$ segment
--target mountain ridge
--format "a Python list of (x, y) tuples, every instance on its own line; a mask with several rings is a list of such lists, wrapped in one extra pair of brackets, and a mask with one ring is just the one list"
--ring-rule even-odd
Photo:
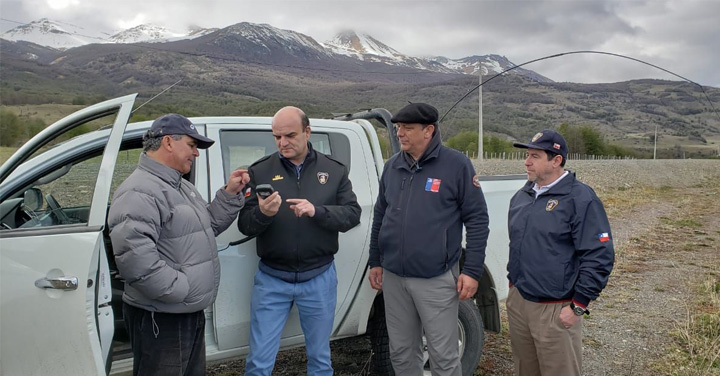
[[(270, 53), (282, 51), (284, 48), (277, 48), (277, 42), (288, 42), (287, 47), (307, 47), (306, 56), (322, 60), (326, 56), (338, 60), (345, 58), (394, 66), (425, 70), (440, 73), (455, 73), (476, 75), (479, 71), (500, 73), (497, 67), (508, 68), (514, 66), (507, 58), (494, 54), (453, 59), (443, 57), (423, 58), (406, 55), (367, 34), (359, 34), (351, 30), (342, 31), (329, 41), (321, 43), (309, 36), (290, 30), (283, 30), (268, 24), (258, 24), (242, 22), (220, 29), (207, 29), (192, 25), (186, 32), (172, 31), (160, 26), (149, 24), (143, 24), (116, 33), (107, 38), (79, 34), (75, 29), (67, 32), (60, 27), (58, 22), (43, 18), (0, 34), (0, 38), (12, 41), (26, 41), (57, 49), (62, 51), (95, 43), (112, 43), (116, 44), (147, 43), (161, 44), (200, 38), (211, 34), (220, 33), (222, 37), (227, 37), (234, 32), (246, 41), (236, 40), (236, 47), (248, 49), (251, 42), (265, 47)], [(538, 82), (553, 82), (549, 78), (521, 68), (508, 73), (523, 75)], [(264, 44), (268, 39), (274, 39), (272, 50)], [(62, 34), (60, 40), (53, 34)], [(223, 45), (232, 49), (232, 45)], [(291, 50), (283, 52), (293, 54)], [(263, 55), (258, 50), (256, 54)]]

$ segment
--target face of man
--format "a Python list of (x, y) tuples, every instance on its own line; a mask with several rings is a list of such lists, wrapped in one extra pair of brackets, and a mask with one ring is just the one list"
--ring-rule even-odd
[(184, 134), (180, 140), (175, 140), (169, 136), (165, 136), (163, 140), (163, 147), (165, 147), (167, 143), (170, 158), (169, 159), (169, 166), (179, 171), (183, 174), (190, 172), (194, 160), (199, 154), (197, 146), (197, 141)]
[(528, 179), (529, 180), (541, 186), (548, 185), (557, 179), (562, 174), (563, 170), (560, 166), (563, 156), (557, 155), (550, 160), (548, 160), (546, 151), (537, 149), (528, 149), (526, 155), (525, 163)]
[(310, 136), (310, 128), (308, 125), (303, 131), (301, 113), (299, 109), (291, 107), (282, 108), (273, 118), (272, 125), (272, 131), (278, 150), (281, 155), (297, 165), (301, 164), (306, 158), (308, 151), (307, 143)]
[(397, 123), (396, 127), (398, 139), (402, 150), (410, 154), (416, 160), (420, 158), (429, 144), (434, 130), (434, 125), (427, 125), (424, 129), (420, 123)]

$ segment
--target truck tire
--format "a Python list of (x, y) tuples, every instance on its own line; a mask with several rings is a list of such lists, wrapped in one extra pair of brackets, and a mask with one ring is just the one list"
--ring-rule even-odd
[(389, 351), (389, 341), (385, 317), (384, 299), (381, 295), (376, 301), (374, 309), (374, 314), (370, 320), (369, 327), (372, 354), (371, 359), (371, 367), (373, 375), (384, 376), (394, 376), (394, 372), (392, 366)]
[[(462, 376), (473, 376), (481, 359), (484, 341), (484, 328), (481, 316), (477, 306), (473, 300), (460, 301), (458, 315), (458, 324), (462, 370)], [(389, 351), (389, 342), (385, 318), (384, 302), (381, 297), (375, 304), (375, 312), (369, 324), (369, 330), (372, 350), (371, 365), (372, 375), (389, 376), (394, 376)], [(424, 368), (424, 375), (430, 375), (429, 363), (425, 363)], [(423, 359), (428, 359), (426, 352)]]

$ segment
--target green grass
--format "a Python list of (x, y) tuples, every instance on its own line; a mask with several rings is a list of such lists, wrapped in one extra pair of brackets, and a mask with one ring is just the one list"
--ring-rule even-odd
[(677, 324), (675, 330), (672, 334), (675, 342), (665, 357), (665, 366), (671, 367), (666, 372), (673, 375), (720, 375), (720, 280), (716, 277), (710, 277), (697, 284), (696, 294), (692, 305), (688, 307), (686, 320)]

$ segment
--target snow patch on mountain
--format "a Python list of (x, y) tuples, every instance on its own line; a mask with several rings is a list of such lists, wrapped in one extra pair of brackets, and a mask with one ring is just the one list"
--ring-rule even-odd
[(12, 41), (25, 41), (52, 48), (62, 50), (92, 43), (104, 43), (103, 39), (93, 35), (88, 31), (79, 26), (50, 20), (45, 17), (27, 24), (19, 26), (0, 34), (0, 38)]
[(404, 57), (401, 53), (366, 34), (358, 34), (353, 31), (343, 31), (331, 40), (323, 43), (325, 47), (334, 53), (357, 58), (363, 60), (382, 61), (382, 58), (391, 60), (402, 61)]
[(290, 51), (298, 51), (307, 48), (324, 55), (330, 55), (332, 54), (311, 37), (294, 31), (280, 29), (267, 24), (256, 24), (243, 22), (223, 29), (226, 36), (237, 36), (247, 40), (270, 51), (271, 49), (267, 44), (280, 45)]
[(120, 32), (110, 37), (109, 40), (114, 43), (131, 43), (148, 42), (152, 43), (163, 42), (173, 39), (182, 39), (187, 36), (187, 34), (172, 31), (160, 26), (149, 24), (142, 24)]

